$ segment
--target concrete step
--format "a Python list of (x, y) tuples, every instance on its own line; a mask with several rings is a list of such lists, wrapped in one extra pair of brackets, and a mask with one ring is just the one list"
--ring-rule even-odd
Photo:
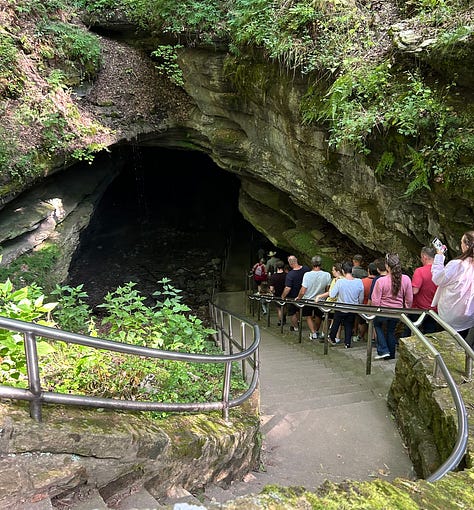
[[(312, 388), (301, 389), (298, 391), (287, 391), (281, 392), (262, 389), (261, 395), (262, 401), (264, 401), (266, 406), (276, 405), (274, 406), (284, 405), (284, 402), (303, 402), (310, 400), (317, 399), (331, 395), (337, 395), (353, 393), (357, 393), (363, 390), (368, 390), (365, 385), (357, 383), (347, 383), (332, 387), (326, 387), (311, 389)], [(375, 398), (377, 395), (373, 394)]]
[(314, 411), (326, 408), (333, 408), (350, 405), (355, 403), (372, 401), (378, 399), (371, 390), (361, 389), (360, 390), (347, 392), (339, 394), (330, 394), (318, 397), (288, 401), (281, 399), (275, 399), (273, 402), (265, 397), (265, 403), (262, 398), (261, 408), (264, 414), (269, 414), (276, 409), (282, 414), (295, 413), (310, 410)]
[(337, 390), (342, 386), (366, 386), (366, 382), (360, 377), (355, 376), (351, 374), (345, 375), (331, 372), (327, 374), (314, 373), (310, 376), (294, 378), (290, 375), (284, 378), (277, 375), (265, 377), (265, 381), (260, 386), (261, 390), (265, 395), (270, 394), (288, 395), (293, 394), (304, 394), (310, 392), (315, 392), (331, 390)]

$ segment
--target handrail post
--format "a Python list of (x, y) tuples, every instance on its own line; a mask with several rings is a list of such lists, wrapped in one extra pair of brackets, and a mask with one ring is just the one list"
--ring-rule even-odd
[(224, 383), (222, 397), (223, 407), (222, 412), (222, 416), (225, 421), (228, 421), (229, 417), (229, 398), (230, 388), (231, 370), (232, 366), (230, 362), (225, 363), (225, 368)]
[(42, 422), (41, 391), (41, 386), (39, 374), (38, 357), (35, 333), (29, 332), (24, 332), (24, 343), (27, 367), (28, 374), (29, 388), (34, 397), (30, 404), (30, 417), (38, 422)]
[(447, 385), (441, 382), (441, 381), (443, 377), (443, 374), (440, 366), (437, 357), (435, 357), (433, 370), (433, 374), (434, 384), (439, 387), (443, 387)]
[[(472, 379), (473, 361), (472, 359), (466, 351), (465, 360), (465, 377), (466, 381), (471, 381)], [(472, 347), (474, 343), (474, 328), (470, 328), (469, 332), (466, 338), (466, 342), (472, 349)]]
[(234, 344), (233, 328), (232, 317), (230, 314), (227, 314), (228, 324), (228, 334), (227, 334), (229, 345), (229, 354), (233, 354), (234, 350), (233, 348)]
[(283, 334), (284, 326), (285, 321), (286, 323), (286, 315), (287, 311), (286, 302), (284, 302), (281, 306), (281, 316), (280, 329), (280, 333)]
[(368, 322), (367, 343), (367, 347), (366, 370), (366, 375), (371, 375), (372, 353), (372, 341), (374, 334), (374, 325), (373, 323), (375, 316), (371, 315), (372, 316), (364, 316)]
[(225, 346), (225, 342), (224, 325), (223, 310), (219, 310), (219, 314), (218, 329), (220, 338), (221, 346), (223, 352), (226, 352)]
[[(246, 323), (242, 322), (240, 323), (241, 327), (241, 350), (245, 351), (247, 347), (246, 344), (246, 333), (245, 324)], [(247, 381), (246, 376), (246, 360), (242, 358), (241, 365), (242, 375), (243, 379), (245, 382)]]

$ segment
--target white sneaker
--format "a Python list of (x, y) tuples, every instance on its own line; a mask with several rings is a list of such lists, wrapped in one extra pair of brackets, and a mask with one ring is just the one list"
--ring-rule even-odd
[(388, 353), (383, 354), (374, 356), (374, 360), (378, 360), (383, 359), (390, 357), (390, 354)]
[(357, 335), (353, 335), (355, 336), (352, 336), (352, 342), (358, 342), (362, 339)]
[(310, 338), (313, 340), (317, 340), (318, 338), (318, 333), (316, 332), (312, 333), (310, 333)]

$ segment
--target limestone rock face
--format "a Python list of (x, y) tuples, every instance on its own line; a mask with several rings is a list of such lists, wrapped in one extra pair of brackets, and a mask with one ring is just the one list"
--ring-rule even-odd
[[(245, 204), (241, 203), (244, 215), (278, 245), (289, 246), (284, 234), (289, 228), (298, 228), (297, 217), (306, 212), (317, 226), (322, 220), (333, 227), (333, 235), (338, 232), (346, 236), (361, 248), (375, 252), (397, 251), (406, 265), (418, 265), (419, 248), (436, 236), (442, 237), (454, 252), (459, 246), (460, 233), (472, 228), (472, 190), (465, 190), (456, 197), (447, 195), (445, 191), (437, 190), (420, 194), (408, 199), (403, 197), (406, 183), (392, 179), (379, 179), (370, 165), (350, 149), (332, 153), (327, 147), (325, 129), (303, 126), (298, 112), (305, 84), (296, 79), (276, 72), (269, 63), (264, 71), (263, 85), (239, 94), (224, 80), (222, 55), (207, 51), (188, 49), (181, 54), (181, 66), (185, 74), (185, 88), (197, 105), (189, 123), (195, 131), (206, 137), (213, 159), (218, 165), (241, 176), (243, 190), (254, 190), (245, 195)], [(249, 198), (271, 210), (274, 224), (270, 227), (264, 217), (250, 214)], [(327, 239), (305, 247), (304, 254), (309, 256), (332, 240)], [(255, 192), (255, 180), (267, 184), (265, 197)]]
[[(179, 63), (184, 75), (184, 90), (154, 75), (146, 52), (133, 50), (134, 72), (125, 75), (132, 50), (127, 51), (125, 43), (107, 39), (104, 43), (104, 65), (98, 79), (83, 95), (82, 104), (98, 122), (114, 130), (109, 147), (122, 143), (134, 143), (161, 147), (182, 148), (206, 152), (220, 168), (235, 174), (241, 179), (240, 212), (275, 245), (308, 261), (312, 255), (319, 253), (329, 260), (340, 260), (357, 252), (375, 256), (391, 251), (399, 253), (405, 268), (417, 267), (420, 248), (436, 236), (442, 238), (453, 257), (458, 253), (461, 233), (472, 228), (474, 189), (463, 189), (453, 194), (442, 188), (421, 192), (409, 198), (404, 197), (406, 182), (396, 176), (379, 178), (370, 162), (347, 147), (336, 152), (328, 148), (324, 126), (304, 126), (299, 115), (300, 102), (308, 86), (301, 77), (285, 74), (270, 62), (253, 63), (242, 71), (248, 74), (245, 87), (238, 90), (225, 69), (227, 54), (224, 49), (186, 48), (181, 51)], [(71, 215), (59, 219), (51, 203), (43, 203), (26, 222), (13, 225), (10, 214), (3, 210), (0, 228), (0, 243), (14, 246), (6, 261), (46, 241), (66, 239), (63, 263), (66, 268), (77, 241), (78, 222), (65, 222)], [(122, 112), (132, 96), (132, 109)], [(89, 214), (84, 216), (79, 230), (87, 224)], [(140, 69), (146, 69), (146, 79), (140, 80)], [(15, 210), (16, 202), (12, 202), (11, 209)]]

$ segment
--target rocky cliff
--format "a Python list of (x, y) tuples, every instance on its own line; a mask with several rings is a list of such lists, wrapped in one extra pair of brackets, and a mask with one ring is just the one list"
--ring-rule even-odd
[[(296, 74), (289, 74), (274, 63), (255, 57), (239, 64), (238, 73), (240, 85), (226, 67), (228, 56), (226, 45), (210, 47), (183, 47), (179, 53), (179, 63), (184, 79), (183, 87), (175, 86), (158, 73), (148, 52), (158, 42), (147, 34), (137, 35), (132, 26), (120, 18), (87, 20), (91, 29), (107, 35), (100, 36), (102, 62), (99, 72), (87, 87), (83, 86), (62, 99), (77, 107), (83, 117), (100, 126), (96, 134), (89, 137), (110, 150), (124, 144), (146, 145), (204, 151), (224, 170), (236, 174), (241, 182), (239, 207), (242, 214), (275, 245), (307, 259), (317, 252), (331, 260), (349, 256), (356, 250), (372, 256), (389, 251), (398, 252), (406, 268), (417, 266), (419, 250), (435, 236), (441, 237), (448, 245), (453, 256), (457, 254), (461, 232), (472, 228), (474, 188), (468, 185), (449, 191), (440, 183), (407, 197), (405, 180), (395, 174), (377, 175), (375, 162), (348, 147), (338, 150), (329, 148), (327, 128), (323, 125), (307, 125), (302, 122), (300, 108), (303, 97), (308, 88), (308, 79)], [(53, 206), (46, 215), (27, 200), (32, 217), (23, 230), (3, 227), (0, 241), (12, 254), (19, 254), (59, 239), (70, 239), (60, 264), (67, 267), (78, 236), (64, 231), (75, 229), (74, 208), (58, 219)], [(3, 203), (11, 202), (10, 211), (17, 210), (15, 199), (20, 193), (44, 183), (44, 177), (71, 165), (71, 160), (58, 153), (42, 177), (24, 181), (20, 188), (4, 187)], [(407, 32), (398, 29), (392, 43), (399, 53), (412, 54), (425, 46), (423, 36), (406, 41)], [(103, 190), (103, 176), (97, 171), (97, 185), (92, 185), (86, 195), (89, 202), (97, 200)], [(53, 216), (54, 224), (46, 236), (26, 236)], [(472, 97), (467, 93), (460, 108), (472, 109)], [(11, 223), (11, 217), (4, 208), (1, 221)], [(462, 74), (467, 91), (471, 76), (467, 72)], [(54, 186), (61, 186), (61, 176), (56, 176)], [(7, 101), (7, 113), (13, 105)]]

